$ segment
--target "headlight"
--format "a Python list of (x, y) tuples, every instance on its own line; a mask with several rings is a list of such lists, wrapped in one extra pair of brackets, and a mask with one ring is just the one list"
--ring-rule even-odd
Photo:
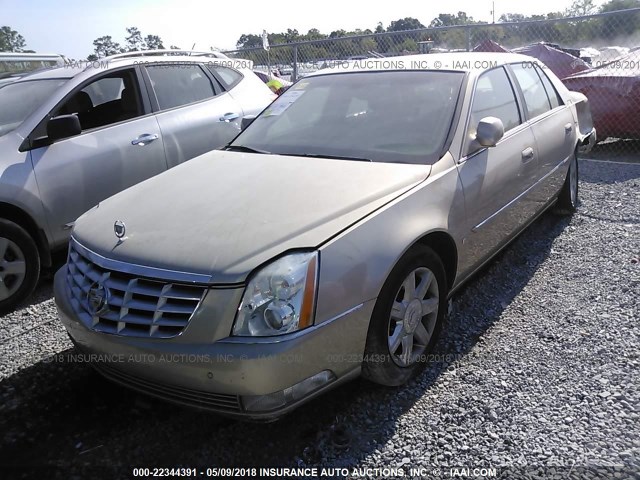
[(269, 336), (285, 334), (308, 327), (312, 324), (315, 299), (318, 257), (317, 252), (290, 254), (275, 261), (257, 272), (249, 281), (237, 314), (233, 329), (233, 335), (242, 336)]

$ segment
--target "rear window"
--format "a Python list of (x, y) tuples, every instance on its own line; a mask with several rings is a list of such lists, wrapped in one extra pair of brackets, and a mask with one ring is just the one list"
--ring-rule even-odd
[(542, 81), (549, 99), (552, 109), (557, 107), (563, 104), (563, 103), (557, 91), (543, 70), (536, 66), (536, 70)]
[(163, 110), (185, 105), (204, 100), (215, 96), (215, 91), (209, 78), (199, 65), (183, 64), (178, 64), (174, 65), (167, 65), (147, 66), (146, 69), (149, 75), (160, 109)]
[(208, 65), (208, 68), (220, 79), (227, 90), (229, 90), (239, 83), (244, 76), (236, 70), (218, 65)]
[(544, 114), (551, 109), (551, 105), (542, 81), (531, 64), (513, 64), (511, 66), (523, 93), (527, 109), (531, 118)]

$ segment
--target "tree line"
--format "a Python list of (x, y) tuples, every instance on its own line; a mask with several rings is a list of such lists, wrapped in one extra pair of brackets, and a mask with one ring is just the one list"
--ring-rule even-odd
[[(151, 34), (144, 36), (140, 30), (136, 27), (127, 27), (126, 32), (125, 42), (122, 46), (109, 35), (98, 37), (93, 42), (94, 52), (86, 58), (92, 61), (97, 59), (116, 54), (142, 50), (153, 50), (166, 48), (160, 36)], [(8, 26), (0, 27), (0, 52), (35, 53), (33, 50), (26, 49), (26, 41), (22, 35)], [(171, 44), (170, 49), (179, 49), (181, 48)]]
[[(433, 46), (451, 49), (468, 49), (488, 38), (510, 48), (525, 45), (532, 42), (543, 41), (569, 46), (593, 44), (606, 44), (617, 39), (640, 34), (640, 14), (636, 13), (589, 19), (576, 22), (563, 22), (544, 24), (506, 25), (512, 22), (525, 22), (560, 19), (623, 10), (640, 7), (640, 0), (610, 0), (599, 7), (591, 0), (575, 0), (567, 10), (527, 16), (519, 13), (506, 13), (500, 16), (495, 23), (477, 21), (465, 12), (461, 11), (454, 14), (441, 13), (425, 26), (418, 18), (409, 17), (393, 21), (385, 28), (381, 22), (374, 29), (338, 30), (325, 34), (316, 29), (311, 29), (304, 35), (293, 29), (289, 29), (285, 32), (268, 34), (269, 45), (285, 45), (269, 51), (269, 61), (273, 64), (291, 62), (293, 51), (285, 44), (310, 41), (320, 41), (298, 46), (298, 61), (303, 62), (321, 59), (342, 59), (374, 52), (386, 55), (415, 53), (419, 51), (419, 42), (428, 41), (433, 42)], [(260, 64), (266, 63), (267, 55), (262, 49), (262, 36), (258, 34), (242, 34), (236, 43), (236, 48), (244, 51), (236, 54)], [(437, 30), (437, 27), (472, 26), (468, 32), (463, 29)], [(420, 32), (414, 30), (433, 29)]]
[[(86, 59), (92, 61), (112, 55), (143, 50), (157, 50), (166, 48), (160, 36), (151, 34), (144, 36), (137, 27), (126, 27), (127, 36), (125, 38), (125, 44), (122, 46), (109, 35), (99, 37), (93, 41), (94, 53), (89, 55)], [(181, 48), (171, 44), (170, 49), (179, 49)]]
[[(313, 59), (339, 59), (376, 52), (382, 54), (418, 52), (418, 42), (431, 41), (436, 46), (441, 46), (451, 49), (468, 48), (471, 41), (474, 45), (485, 39), (491, 39), (509, 47), (542, 40), (555, 43), (571, 43), (608, 41), (625, 36), (630, 36), (640, 32), (640, 17), (637, 13), (603, 18), (596, 18), (579, 22), (556, 23), (545, 25), (503, 25), (507, 23), (557, 19), (622, 10), (640, 7), (640, 0), (609, 0), (599, 7), (594, 4), (594, 0), (576, 0), (566, 11), (527, 16), (517, 13), (506, 13), (500, 16), (497, 23), (478, 22), (461, 10), (455, 14), (441, 13), (425, 26), (418, 18), (408, 17), (392, 21), (386, 28), (380, 21), (374, 29), (336, 30), (326, 34), (314, 28), (303, 34), (292, 28), (280, 33), (268, 33), (269, 45), (278, 45), (309, 41), (328, 41), (309, 44), (298, 50), (301, 62)], [(115, 41), (111, 35), (101, 36), (92, 41), (94, 50), (86, 59), (93, 60), (120, 53), (142, 50), (166, 49), (160, 36), (151, 34), (145, 35), (136, 27), (127, 27), (124, 45)], [(26, 41), (19, 33), (7, 25), (0, 28), (0, 51), (13, 52), (33, 52), (26, 49)], [(265, 58), (262, 49), (262, 35), (248, 33), (240, 36), (236, 44), (236, 49), (258, 49), (242, 53), (243, 57), (259, 62)], [(274, 62), (290, 62), (292, 58), (291, 47), (274, 48), (270, 53), (270, 59)], [(471, 26), (478, 26), (467, 34), (463, 29), (437, 30), (416, 33), (411, 30), (452, 26)], [(169, 49), (179, 49), (176, 45), (171, 45)], [(328, 40), (344, 39), (336, 43)]]

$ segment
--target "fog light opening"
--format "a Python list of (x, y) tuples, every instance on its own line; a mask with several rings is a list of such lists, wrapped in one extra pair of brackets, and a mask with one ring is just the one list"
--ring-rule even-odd
[(246, 411), (268, 411), (283, 407), (287, 405), (295, 402), (305, 397), (336, 379), (335, 374), (329, 370), (324, 370), (292, 386), (280, 391), (265, 395), (247, 396), (242, 396), (242, 403)]

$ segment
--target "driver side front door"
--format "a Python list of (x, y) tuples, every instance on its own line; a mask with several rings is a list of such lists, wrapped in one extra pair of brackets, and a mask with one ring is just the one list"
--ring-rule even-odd
[[(65, 114), (74, 114), (79, 117), (82, 129), (79, 135), (57, 141), (48, 145), (32, 149), (30, 153), (34, 172), (54, 243), (58, 245), (65, 243), (68, 239), (70, 229), (77, 217), (103, 200), (129, 187), (166, 170), (167, 165), (161, 132), (156, 118), (150, 111), (148, 103), (143, 101), (139, 72), (134, 68), (125, 68), (99, 75), (74, 90), (55, 108), (50, 117)], [(35, 131), (46, 135), (46, 117)]]

